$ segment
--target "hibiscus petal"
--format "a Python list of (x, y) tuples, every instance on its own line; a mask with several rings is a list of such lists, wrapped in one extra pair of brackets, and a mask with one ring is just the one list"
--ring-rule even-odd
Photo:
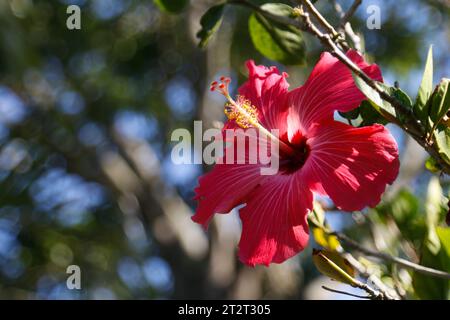
[(280, 263), (293, 256), (306, 247), (309, 237), (307, 219), (307, 214), (312, 208), (313, 197), (312, 193), (297, 175), (277, 175), (269, 179), (263, 184), (256, 188), (248, 197), (247, 205), (239, 211), (243, 227), (239, 247), (239, 256), (241, 261), (252, 266), (259, 264), (269, 265), (271, 263)]
[(310, 133), (312, 137), (307, 141), (312, 151), (305, 165), (302, 169), (306, 172), (310, 181), (314, 181), (313, 190), (321, 194), (328, 195), (340, 209), (348, 211), (360, 210), (366, 206), (374, 207), (378, 204), (387, 184), (391, 184), (398, 175), (399, 168), (398, 149), (395, 140), (385, 127), (377, 124), (372, 126), (357, 128), (335, 121), (331, 121), (314, 127)]
[(216, 164), (213, 170), (199, 178), (199, 185), (195, 190), (195, 198), (198, 202), (196, 213), (192, 218), (193, 221), (203, 225), (206, 228), (210, 220), (215, 213), (229, 213), (235, 207), (242, 203), (246, 195), (255, 188), (264, 176), (261, 176), (260, 169), (258, 165), (245, 164), (241, 165), (223, 164)]
[(277, 68), (273, 66), (269, 68), (261, 65), (257, 66), (253, 60), (249, 60), (246, 64), (249, 71), (249, 78), (239, 89), (239, 94), (244, 96), (251, 101), (254, 106), (258, 109), (260, 123), (268, 129), (273, 128), (277, 128), (281, 130), (285, 127), (285, 121), (281, 121), (287, 116), (285, 115), (286, 109), (285, 98), (289, 85), (286, 79), (288, 75), (285, 73), (280, 74)]
[[(311, 125), (320, 121), (332, 119), (335, 110), (344, 112), (349, 111), (357, 107), (366, 98), (356, 86), (351, 73), (345, 65), (326, 51), (317, 63), (308, 79), (304, 85), (292, 91), (288, 94), (287, 103), (291, 108), (289, 116), (297, 121), (297, 125), (304, 131), (308, 131)], [(381, 71), (376, 64), (368, 65), (356, 51), (350, 50), (346, 55), (355, 63), (369, 76), (374, 80), (382, 81)]]

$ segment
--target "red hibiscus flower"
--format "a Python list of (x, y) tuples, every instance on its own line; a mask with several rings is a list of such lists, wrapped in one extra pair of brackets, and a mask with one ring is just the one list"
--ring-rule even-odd
[[(348, 111), (358, 107), (364, 97), (355, 85), (350, 71), (329, 53), (324, 53), (304, 85), (288, 92), (287, 73), (280, 74), (276, 67), (256, 66), (252, 60), (248, 61), (249, 77), (247, 82), (239, 88), (239, 98), (235, 101), (229, 97), (227, 89), (229, 79), (222, 77), (222, 84), (213, 83), (211, 88), (221, 91), (230, 101), (225, 110), (230, 119), (224, 127), (228, 129), (255, 126), (263, 129), (279, 129), (280, 151), (280, 166), (277, 174), (268, 176), (260, 175), (260, 164), (216, 164), (212, 171), (200, 177), (198, 186), (195, 190), (198, 207), (192, 219), (205, 227), (215, 213), (227, 213), (241, 204), (246, 204), (239, 211), (242, 222), (242, 231), (239, 247), (239, 256), (242, 262), (252, 266), (259, 264), (281, 263), (304, 249), (307, 244), (309, 236), (307, 216), (313, 205), (313, 193), (329, 196), (338, 208), (347, 211), (361, 210), (366, 206), (376, 206), (387, 185), (395, 180), (399, 170), (398, 149), (395, 141), (386, 128), (379, 124), (358, 128), (333, 120), (334, 111)], [(368, 65), (358, 53), (350, 50), (346, 55), (373, 79), (382, 81), (381, 73), (377, 65)], [(248, 122), (239, 118), (239, 111), (245, 115), (245, 110), (251, 110)], [(229, 109), (241, 105), (239, 110)], [(286, 146), (294, 152), (286, 152)]]

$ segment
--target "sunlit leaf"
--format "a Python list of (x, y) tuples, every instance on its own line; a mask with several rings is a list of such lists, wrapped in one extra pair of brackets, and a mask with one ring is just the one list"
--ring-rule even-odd
[(328, 250), (333, 251), (337, 251), (340, 247), (340, 243), (337, 237), (326, 232), (325, 232), (323, 228), (321, 228), (313, 227), (312, 229), (314, 238), (317, 243), (318, 244), (322, 247)]
[(431, 172), (436, 173), (440, 171), (439, 165), (438, 164), (434, 157), (430, 157), (426, 160), (425, 165), (426, 169), (430, 171)]
[(450, 109), (450, 79), (443, 78), (434, 91), (430, 99), (429, 110), (429, 117), (435, 129), (439, 123)]
[(355, 285), (356, 281), (354, 278), (355, 274), (355, 270), (354, 269), (347, 260), (340, 256), (340, 254), (336, 252), (321, 250), (313, 250), (313, 261), (317, 269), (323, 274), (329, 277), (334, 280), (351, 285)]
[(414, 110), (419, 119), (426, 119), (427, 113), (423, 110), (432, 92), (433, 88), (433, 59), (432, 46), (430, 46), (427, 57), (426, 61), (423, 75), (421, 83), (418, 92), (414, 107)]
[(438, 151), (440, 155), (446, 162), (450, 164), (450, 128), (446, 128), (440, 129), (438, 128), (434, 133), (434, 135), (437, 146)]
[[(354, 74), (353, 75), (354, 80), (357, 86), (366, 97), (371, 104), (373, 108), (377, 111), (386, 119), (391, 122), (396, 122), (397, 115), (395, 109), (391, 105), (391, 104), (383, 100), (378, 92), (370, 86), (360, 78)], [(376, 82), (379, 87), (385, 92), (392, 95), (394, 88), (391, 88), (384, 84), (379, 82)]]
[[(259, 52), (268, 58), (289, 65), (296, 65), (305, 63), (305, 46), (301, 32), (295, 26), (288, 26), (271, 20), (259, 13), (255, 12), (249, 17), (249, 30), (253, 44)], [(292, 17), (292, 8), (285, 4), (269, 3), (261, 6), (262, 9), (275, 15), (287, 17)]]

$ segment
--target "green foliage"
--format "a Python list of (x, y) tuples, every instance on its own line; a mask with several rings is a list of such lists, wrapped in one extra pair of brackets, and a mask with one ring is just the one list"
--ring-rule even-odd
[[(428, 246), (423, 246), (421, 255), (420, 264), (429, 267), (448, 272), (450, 272), (450, 228), (438, 227), (436, 229), (436, 234), (440, 243), (440, 249), (435, 253), (431, 252)], [(435, 278), (416, 272), (413, 275), (413, 287), (416, 295), (421, 299), (450, 299), (450, 280)]]
[[(353, 74), (354, 80), (357, 86), (363, 93), (368, 99), (373, 108), (388, 121), (396, 123), (405, 121), (401, 117), (401, 115), (398, 115), (396, 111), (390, 103), (382, 99), (379, 93), (360, 78)], [(408, 108), (412, 108), (412, 103), (411, 99), (405, 92), (398, 88), (389, 86), (385, 84), (380, 82), (376, 82), (376, 85), (383, 91), (392, 97), (396, 98), (404, 107)], [(370, 113), (368, 113), (368, 120), (372, 121), (377, 118)]]
[(434, 131), (434, 135), (439, 154), (440, 154), (443, 159), (448, 163), (450, 163), (450, 128), (446, 127), (447, 128), (438, 128), (438, 129)]
[(433, 128), (437, 128), (440, 123), (445, 115), (446, 115), (450, 108), (450, 79), (443, 78), (437, 86), (433, 92), (429, 101), (428, 106), (429, 106), (428, 115), (429, 119), (433, 125)]
[(362, 121), (360, 126), (366, 126), (371, 125), (375, 123), (383, 124), (383, 125), (388, 123), (386, 119), (374, 108), (373, 108), (371, 103), (367, 100), (364, 100), (359, 107), (360, 115), (362, 119)]
[(169, 13), (176, 14), (180, 13), (181, 12), (186, 8), (189, 3), (189, 0), (154, 0), (154, 3), (162, 10)]
[(426, 160), (425, 165), (426, 169), (430, 171), (431, 172), (436, 173), (440, 171), (439, 166), (437, 162), (433, 157), (430, 157)]
[(200, 21), (201, 26), (201, 30), (195, 35), (200, 39), (199, 46), (200, 48), (204, 48), (207, 44), (210, 39), (219, 28), (222, 22), (223, 15), (225, 4), (219, 4), (208, 9), (206, 13), (202, 17)]
[(347, 284), (351, 285), (355, 285), (356, 281), (354, 277), (355, 277), (355, 271), (351, 264), (336, 251), (318, 250), (314, 249), (312, 257), (314, 263), (316, 267), (321, 273), (334, 280)]
[(391, 201), (381, 204), (375, 209), (383, 220), (386, 221), (388, 217), (392, 217), (401, 232), (402, 236), (411, 241), (421, 243), (426, 234), (426, 225), (422, 208), (421, 208), (419, 200), (409, 191), (405, 189), (402, 189), (393, 197)]
[(433, 81), (433, 64), (432, 47), (430, 46), (428, 53), (424, 71), (420, 87), (419, 88), (417, 97), (414, 106), (414, 110), (418, 117), (420, 119), (424, 118), (424, 108), (430, 96), (432, 91)]
[(442, 217), (440, 216), (442, 200), (442, 189), (440, 185), (439, 181), (437, 177), (433, 176), (430, 181), (428, 185), (426, 204), (426, 213), (427, 235), (425, 242), (425, 244), (431, 253), (436, 254), (440, 249), (440, 242), (436, 232), (436, 228), (441, 221), (442, 221)]
[(357, 119), (360, 113), (360, 109), (358, 108), (356, 108), (347, 112), (338, 112), (343, 118), (351, 120)]
[[(259, 13), (253, 13), (249, 19), (249, 30), (253, 44), (258, 51), (268, 58), (289, 65), (293, 65), (304, 64), (305, 60), (305, 46), (301, 32), (296, 28), (292, 26), (287, 26), (269, 19)], [(261, 6), (262, 9), (275, 15), (287, 17), (292, 17), (292, 8), (284, 4), (269, 3)]]
[(425, 68), (422, 80), (414, 106), (414, 112), (419, 120), (421, 120), (430, 134), (434, 132), (450, 108), (450, 92), (449, 87), (450, 79), (443, 78), (433, 91), (432, 89), (433, 81), (433, 65), (432, 48), (430, 47), (427, 57)]
[(435, 140), (437, 151), (446, 162), (450, 164), (450, 131), (447, 124), (443, 124), (442, 121), (450, 109), (450, 79), (443, 78), (432, 92), (433, 72), (433, 65), (432, 48), (430, 47), (427, 57), (425, 68), (422, 80), (414, 107), (414, 113), (424, 126), (428, 136)]

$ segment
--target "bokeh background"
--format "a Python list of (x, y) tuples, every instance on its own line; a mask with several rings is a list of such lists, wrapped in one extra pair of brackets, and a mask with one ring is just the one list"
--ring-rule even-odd
[[(0, 299), (248, 298), (346, 298), (321, 290), (320, 285), (330, 282), (318, 274), (310, 259), (313, 240), (309, 249), (279, 266), (248, 268), (236, 260), (236, 251), (240, 228), (237, 212), (216, 217), (207, 234), (189, 219), (196, 207), (192, 197), (198, 176), (209, 168), (199, 165), (175, 165), (170, 161), (171, 133), (176, 128), (193, 129), (193, 120), (202, 120), (205, 129), (224, 121), (222, 97), (210, 93), (208, 83), (223, 74), (231, 75), (234, 87), (245, 80), (244, 61), (250, 58), (265, 64), (276, 64), (262, 57), (253, 47), (247, 29), (248, 10), (236, 7), (227, 9), (223, 25), (206, 50), (199, 50), (195, 36), (200, 28), (199, 19), (208, 7), (218, 1), (195, 0), (179, 15), (161, 12), (151, 0), (0, 0)], [(381, 66), (386, 82), (396, 82), (414, 97), (418, 87), (428, 46), (434, 44), (435, 84), (443, 75), (449, 76), (450, 5), (448, 1), (401, 0), (377, 1), (365, 0), (352, 20), (353, 28), (362, 33), (368, 57)], [(389, 127), (396, 136), (402, 155), (402, 173), (385, 198), (406, 186), (415, 197), (422, 197), (431, 175), (424, 170), (425, 155), (419, 147), (395, 128)], [(321, 48), (315, 39), (305, 35), (307, 47), (307, 65), (287, 68), (278, 64), (280, 69), (289, 72), (291, 86), (301, 85), (318, 58)], [(330, 211), (327, 216), (334, 229), (354, 228), (353, 215)], [(381, 7), (381, 30), (366, 29), (367, 7), (375, 3)], [(82, 273), (81, 290), (68, 290), (66, 268), (73, 264), (79, 265)], [(68, 30), (66, 9), (72, 3), (81, 7), (81, 30)], [(319, 0), (316, 5), (331, 22), (338, 23), (338, 18), (330, 0)], [(373, 241), (374, 231), (364, 226), (354, 235), (362, 240)], [(352, 1), (337, 0), (345, 10)], [(444, 188), (449, 183), (441, 177)]]

